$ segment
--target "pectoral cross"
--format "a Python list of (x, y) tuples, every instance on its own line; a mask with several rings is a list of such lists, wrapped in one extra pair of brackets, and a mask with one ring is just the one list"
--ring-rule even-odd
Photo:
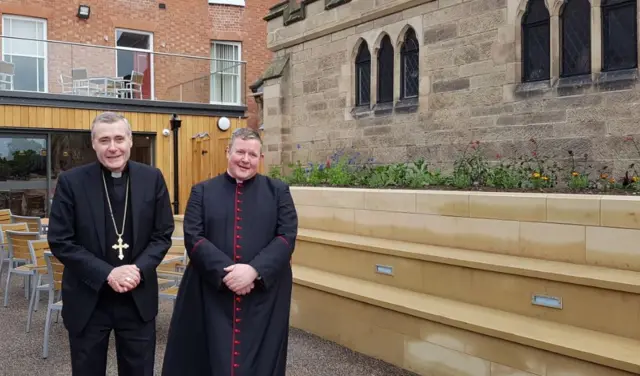
[(123, 249), (128, 249), (129, 247), (129, 245), (125, 243), (123, 243), (123, 241), (121, 237), (119, 237), (118, 240), (118, 244), (115, 244), (111, 247), (115, 250), (118, 250), (119, 252), (118, 258), (121, 260), (124, 258), (123, 251)]

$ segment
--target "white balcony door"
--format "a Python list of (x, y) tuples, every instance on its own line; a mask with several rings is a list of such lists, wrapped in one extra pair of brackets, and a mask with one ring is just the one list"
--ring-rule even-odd
[[(14, 90), (30, 91), (35, 92), (48, 92), (47, 51), (47, 43), (28, 40), (24, 40), (8, 38), (2, 38), (2, 57), (4, 61), (14, 64), (15, 73), (14, 80)], [(42, 19), (8, 15), (3, 15), (2, 20), (2, 31), (3, 35), (11, 37), (28, 38), (43, 40), (47, 40), (47, 21)]]
[(154, 99), (154, 89), (153, 44), (153, 33), (129, 30), (116, 29), (116, 46), (117, 50), (116, 59), (116, 76), (121, 77), (130, 78), (133, 71), (140, 73), (144, 76), (142, 87), (142, 95), (143, 99)]
[(217, 41), (212, 43), (211, 56), (212, 59), (211, 64), (211, 87), (210, 102), (214, 104), (227, 104), (240, 105), (242, 101), (241, 74), (241, 47), (240, 43), (230, 42), (221, 42)]

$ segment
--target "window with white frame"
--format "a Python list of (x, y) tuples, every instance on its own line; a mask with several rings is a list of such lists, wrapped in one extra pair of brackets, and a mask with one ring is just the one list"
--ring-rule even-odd
[(153, 34), (148, 32), (137, 31), (121, 29), (116, 29), (116, 46), (117, 50), (116, 59), (116, 76), (124, 78), (127, 88), (120, 91), (128, 98), (141, 99), (154, 99), (153, 48)]
[(241, 59), (241, 44), (236, 42), (228, 42), (216, 41), (212, 43), (211, 54), (211, 87), (210, 102), (216, 104), (241, 104), (241, 74), (242, 70)]
[(245, 0), (210, 0), (208, 1), (210, 5), (224, 5), (245, 6)]
[(47, 66), (47, 43), (32, 40), (18, 39), (11, 38), (26, 38), (43, 40), (47, 40), (47, 21), (44, 19), (7, 15), (3, 15), (2, 20), (2, 33), (9, 38), (3, 38), (2, 44), (3, 60), (4, 61), (12, 64), (14, 73), (13, 80), (13, 89), (17, 90), (37, 92), (47, 92), (48, 88), (47, 81), (48, 77)]

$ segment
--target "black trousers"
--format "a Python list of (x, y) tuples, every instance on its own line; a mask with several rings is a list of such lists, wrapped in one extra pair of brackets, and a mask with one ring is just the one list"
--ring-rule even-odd
[(85, 329), (77, 336), (69, 336), (71, 353), (72, 371), (72, 376), (102, 376), (106, 374), (109, 339), (112, 329), (115, 334), (115, 339), (119, 376), (153, 376), (154, 368), (156, 341), (156, 332), (155, 319), (146, 323), (141, 319), (134, 301), (130, 294), (119, 294), (112, 291), (106, 291), (102, 293), (96, 308)]

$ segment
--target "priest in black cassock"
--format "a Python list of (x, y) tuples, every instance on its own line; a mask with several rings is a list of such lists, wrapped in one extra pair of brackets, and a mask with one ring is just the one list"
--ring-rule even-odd
[(63, 319), (69, 335), (73, 376), (98, 376), (106, 374), (109, 334), (114, 330), (119, 376), (152, 376), (154, 372), (156, 337), (155, 319), (158, 311), (158, 290), (156, 269), (170, 248), (174, 222), (165, 180), (158, 169), (129, 160), (132, 138), (130, 125), (122, 115), (107, 112), (97, 116), (91, 125), (92, 144), (97, 156), (97, 162), (74, 168), (59, 175), (51, 209), (48, 237), (51, 252), (65, 266), (62, 283)]
[(226, 173), (193, 186), (184, 217), (185, 244), (190, 261), (185, 271), (174, 308), (163, 365), (163, 376), (285, 376), (292, 283), (291, 259), (297, 235), (298, 221), (295, 206), (288, 186), (281, 181), (258, 174), (257, 170), (262, 156), (262, 143), (258, 132), (242, 127), (234, 132), (227, 152), (228, 166)]

